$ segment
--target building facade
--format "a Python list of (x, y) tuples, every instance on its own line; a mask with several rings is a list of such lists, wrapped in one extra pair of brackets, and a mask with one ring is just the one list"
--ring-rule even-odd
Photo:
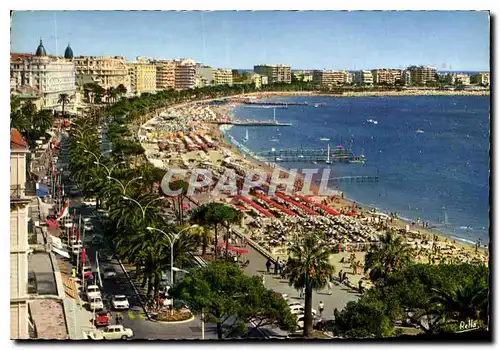
[(28, 283), (28, 254), (29, 250), (28, 237), (28, 207), (31, 199), (26, 194), (26, 157), (28, 153), (28, 146), (17, 129), (11, 129), (10, 176), (10, 286), (10, 329), (11, 339), (29, 339)]
[(286, 83), (291, 84), (291, 70), (290, 66), (282, 65), (255, 65), (254, 68), (254, 72), (267, 77), (270, 84), (271, 83)]
[(183, 59), (179, 61), (175, 61), (176, 64), (175, 69), (175, 89), (179, 90), (190, 89), (195, 88), (197, 83), (197, 66), (196, 62), (190, 59)]
[(130, 91), (135, 94), (155, 92), (157, 87), (156, 77), (157, 79), (156, 65), (150, 63), (146, 61), (140, 60), (138, 58), (137, 62), (128, 62), (128, 72), (130, 79)]
[[(41, 98), (41, 108), (46, 109), (61, 110), (62, 106), (58, 101), (61, 94), (66, 94), (71, 97), (75, 95), (76, 89), (76, 76), (75, 67), (73, 63), (47, 55), (41, 40), (35, 55), (12, 55), (10, 65), (11, 88), (16, 89), (31, 88), (36, 90)], [(67, 109), (70, 110), (74, 107), (70, 102)]]
[(470, 78), (470, 82), (473, 84), (484, 85), (490, 85), (490, 75), (491, 74), (482, 72), (482, 73), (473, 74)]
[(424, 85), (428, 82), (432, 82), (436, 81), (436, 68), (428, 66), (411, 66), (406, 69), (410, 72), (410, 80), (412, 85)]
[(122, 84), (129, 92), (131, 88), (130, 83), (130, 78), (128, 68), (126, 61), (123, 57), (109, 57), (79, 56), (68, 60), (74, 63), (76, 70), (77, 80), (81, 82), (86, 81), (92, 81), (98, 84), (104, 89), (115, 88)]
[(371, 71), (365, 70), (359, 70), (361, 71), (356, 71), (354, 75), (355, 83), (362, 86), (372, 86), (373, 84), (373, 76)]
[(312, 80), (314, 84), (318, 84), (323, 88), (330, 88), (334, 87), (341, 86), (347, 83), (347, 72), (343, 71), (327, 70), (314, 70), (312, 74)]
[(376, 70), (372, 70), (373, 80), (373, 84), (378, 84), (378, 85), (382, 84), (387, 85), (395, 85), (397, 81), (398, 82), (402, 81), (402, 70), (398, 69), (374, 69)]
[(155, 61), (150, 62), (156, 66), (156, 89), (159, 91), (167, 90), (171, 89), (175, 89), (175, 74), (176, 62), (172, 60), (155, 60)]
[(227, 85), (232, 86), (233, 84), (233, 77), (232, 70), (230, 69), (217, 69), (213, 71), (214, 77), (214, 85)]

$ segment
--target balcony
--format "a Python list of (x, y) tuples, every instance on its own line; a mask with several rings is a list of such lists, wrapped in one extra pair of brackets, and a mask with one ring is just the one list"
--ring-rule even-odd
[(11, 185), (10, 188), (10, 196), (11, 200), (21, 200), (36, 195), (36, 186), (34, 182), (27, 182), (23, 185)]

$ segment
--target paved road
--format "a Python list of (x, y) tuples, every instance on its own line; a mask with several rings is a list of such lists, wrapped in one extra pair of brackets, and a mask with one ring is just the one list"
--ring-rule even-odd
[[(101, 274), (106, 268), (113, 268), (117, 272), (116, 277), (106, 279), (102, 279), (103, 285), (101, 289), (103, 300), (109, 310), (111, 297), (118, 294), (123, 294), (127, 296), (131, 307), (129, 311), (120, 312), (123, 318), (122, 323), (134, 331), (134, 335), (133, 339), (157, 339), (161, 340), (174, 339), (202, 339), (201, 322), (198, 316), (191, 322), (176, 324), (168, 324), (150, 321), (146, 318), (139, 298), (136, 294), (134, 288), (127, 278), (125, 273), (116, 259), (108, 262), (100, 262), (100, 270)], [(84, 217), (91, 217), (91, 223), (94, 227), (92, 231), (87, 231), (83, 240), (84, 247), (86, 248), (88, 259), (92, 266), (94, 273), (96, 270), (96, 253), (100, 247), (92, 244), (93, 235), (102, 234), (99, 220), (93, 215), (96, 209), (82, 207), (83, 198), (75, 197), (70, 199), (70, 213), (74, 216), (74, 220), (77, 221), (80, 214)], [(214, 324), (205, 324), (205, 339), (217, 339), (216, 328)], [(67, 148), (67, 136), (63, 136), (60, 145), (62, 154)], [(59, 157), (57, 167), (58, 168), (62, 167), (65, 161), (64, 157)], [(70, 261), (64, 261), (70, 271), (73, 266)], [(65, 182), (65, 188), (69, 188), (72, 184), (69, 180)], [(111, 310), (113, 317), (112, 323), (115, 323), (116, 312)], [(84, 306), (88, 309), (88, 304)]]
[[(272, 265), (270, 274), (267, 273), (266, 264), (267, 259), (259, 252), (248, 244), (246, 248), (249, 252), (244, 255), (244, 260), (248, 259), (250, 262), (249, 266), (245, 268), (245, 272), (251, 276), (264, 274), (265, 286), (278, 292), (283, 294), (287, 294), (290, 299), (302, 300), (304, 299), (299, 297), (300, 293), (301, 292), (288, 285), (288, 280), (281, 279), (279, 276), (274, 275), (274, 265)], [(323, 316), (327, 317), (328, 316), (333, 315), (334, 309), (342, 310), (349, 301), (356, 301), (359, 297), (361, 295), (342, 285), (335, 285), (330, 296), (329, 293), (326, 289), (321, 291), (313, 291), (313, 308), (318, 310), (318, 305), (321, 300), (324, 304), (324, 312)]]

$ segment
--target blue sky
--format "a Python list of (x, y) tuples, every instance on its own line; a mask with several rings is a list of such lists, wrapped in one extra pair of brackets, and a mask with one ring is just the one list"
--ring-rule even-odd
[(489, 48), (490, 32), (488, 12), (431, 12), (375, 11), (371, 12), (319, 11), (298, 12), (286, 11), (264, 11), (258, 12), (238, 11), (200, 12), (78, 11), (54, 12), (13, 12), (11, 28), (11, 52), (34, 52), (41, 37), (49, 54), (54, 54), (56, 50), (54, 16), (57, 24), (58, 54), (62, 55), (69, 41), (76, 55), (94, 56), (107, 55), (112, 56), (121, 55), (132, 61), (137, 56), (161, 58), (167, 59), (188, 57), (217, 68), (252, 68), (255, 63), (279, 63), (292, 65), (292, 69), (348, 69), (397, 68), (415, 64), (433, 65), (439, 69), (464, 70), (476, 71), (489, 70)]

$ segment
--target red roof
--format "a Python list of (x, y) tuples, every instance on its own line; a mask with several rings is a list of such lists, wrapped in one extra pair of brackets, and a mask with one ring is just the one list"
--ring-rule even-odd
[(10, 140), (11, 140), (10, 144), (10, 148), (13, 149), (28, 149), (28, 146), (26, 142), (18, 130), (14, 128), (11, 128), (10, 135)]

